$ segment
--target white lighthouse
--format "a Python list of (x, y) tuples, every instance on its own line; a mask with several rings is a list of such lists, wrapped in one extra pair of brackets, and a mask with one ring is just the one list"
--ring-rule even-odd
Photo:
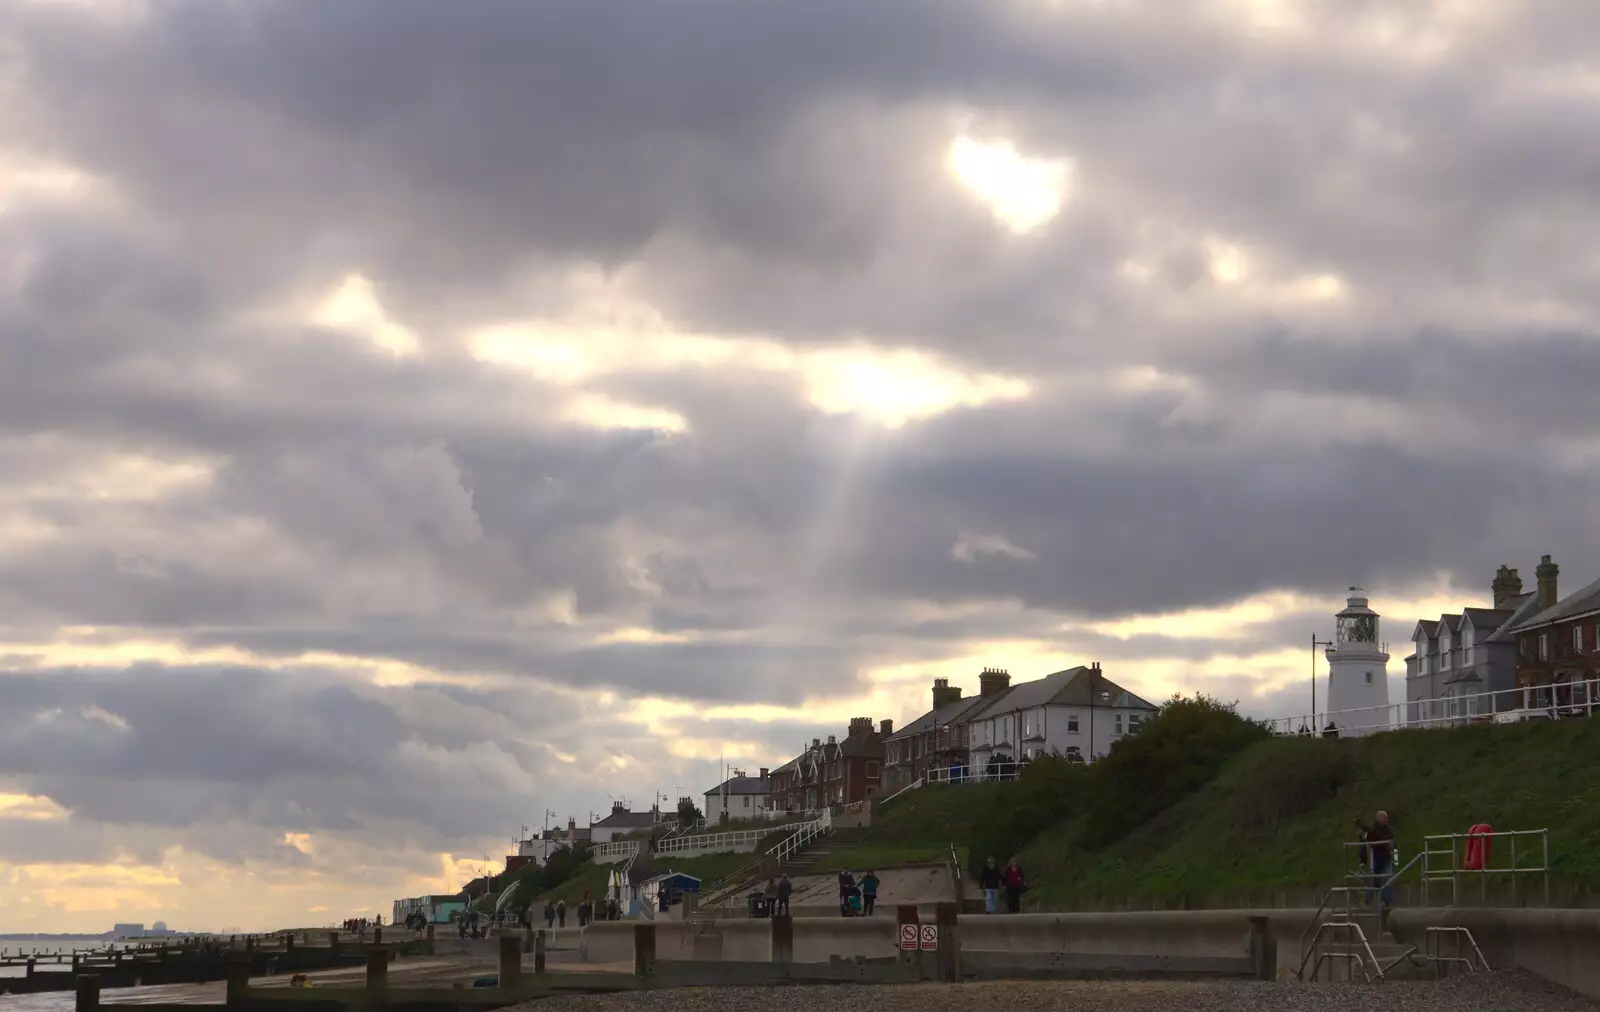
[(1336, 615), (1335, 643), (1325, 651), (1329, 663), (1328, 716), (1324, 722), (1337, 725), (1340, 736), (1360, 736), (1388, 729), (1393, 719), (1389, 709), (1387, 670), (1389, 655), (1381, 641), (1379, 616), (1368, 605), (1368, 600), (1359, 587), (1351, 587), (1346, 607)]

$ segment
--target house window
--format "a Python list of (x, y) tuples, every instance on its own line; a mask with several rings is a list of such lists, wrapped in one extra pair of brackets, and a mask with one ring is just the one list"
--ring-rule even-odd
[(1369, 685), (1373, 684), (1373, 672), (1367, 671), (1365, 674), (1365, 683)]
[(869, 761), (866, 765), (866, 777), (870, 779), (880, 777), (879, 763)]
[(1029, 711), (1024, 718), (1024, 724), (1025, 728), (1024, 732), (1025, 736), (1032, 737), (1037, 733), (1037, 715)]
[(1539, 634), (1538, 641), (1538, 660), (1546, 662), (1549, 658), (1549, 651), (1548, 634)]
[(751, 798), (747, 794), (744, 798), (744, 802), (743, 807), (747, 809), (751, 807)]
[(1584, 651), (1584, 640), (1582, 626), (1575, 626), (1572, 631), (1573, 635), (1573, 649), (1575, 653), (1582, 654)]
[(1124, 715), (1121, 713), (1116, 713), (1113, 715), (1114, 723), (1113, 735), (1120, 735), (1124, 733)]
[(1128, 730), (1130, 734), (1138, 731), (1142, 722), (1142, 717), (1137, 714), (1130, 714), (1128, 717)]
[(1079, 732), (1079, 714), (1075, 711), (1069, 711), (1067, 714), (1067, 732), (1075, 734)]
[(1463, 667), (1472, 664), (1475, 637), (1474, 630), (1472, 626), (1466, 625), (1463, 631), (1462, 653)]

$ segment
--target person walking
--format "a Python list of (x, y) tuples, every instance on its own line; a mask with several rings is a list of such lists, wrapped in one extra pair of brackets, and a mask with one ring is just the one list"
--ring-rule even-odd
[(997, 866), (995, 858), (991, 856), (987, 860), (980, 874), (980, 886), (983, 890), (985, 903), (985, 913), (991, 915), (998, 913), (998, 897), (1002, 884), (1002, 876), (1001, 869)]
[(875, 871), (869, 869), (860, 882), (862, 909), (862, 914), (869, 917), (873, 914), (880, 881), (875, 874)]
[(790, 916), (790, 899), (793, 887), (788, 875), (785, 873), (780, 875), (777, 885), (777, 904), (775, 915)]
[(557, 926), (564, 928), (567, 909), (564, 899), (557, 901), (556, 908)]
[(1021, 895), (1027, 890), (1026, 878), (1017, 860), (1014, 856), (1009, 862), (1003, 877), (1008, 913), (1015, 914), (1020, 912)]
[(850, 871), (847, 869), (840, 872), (838, 878), (839, 901), (841, 916), (851, 916), (850, 896), (856, 887), (855, 879)]
[(1354, 821), (1361, 834), (1361, 841), (1365, 847), (1371, 879), (1371, 889), (1367, 897), (1368, 905), (1372, 900), (1372, 893), (1376, 893), (1384, 914), (1393, 906), (1394, 848), (1395, 836), (1386, 811), (1376, 811), (1373, 825), (1368, 826), (1359, 818)]

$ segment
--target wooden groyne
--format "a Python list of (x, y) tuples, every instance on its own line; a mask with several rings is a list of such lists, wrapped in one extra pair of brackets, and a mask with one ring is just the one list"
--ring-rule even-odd
[(424, 938), (400, 931), (401, 938), (385, 942), (380, 928), (370, 938), (336, 932), (308, 932), (235, 936), (228, 938), (191, 938), (172, 943), (74, 952), (7, 956), (0, 960), (0, 965), (26, 968), (23, 975), (0, 978), (0, 993), (20, 994), (76, 990), (83, 977), (92, 977), (100, 989), (227, 980), (228, 966), (240, 966), (251, 977), (364, 965), (373, 951), (383, 952), (387, 960), (402, 955), (427, 955), (433, 952), (434, 935), (431, 927)]

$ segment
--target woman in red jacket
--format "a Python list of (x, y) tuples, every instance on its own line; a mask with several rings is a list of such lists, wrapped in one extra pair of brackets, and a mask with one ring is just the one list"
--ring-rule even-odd
[(1019, 913), (1021, 896), (1027, 889), (1025, 876), (1016, 858), (1012, 857), (1004, 871), (1003, 880), (1006, 896), (1008, 913)]

